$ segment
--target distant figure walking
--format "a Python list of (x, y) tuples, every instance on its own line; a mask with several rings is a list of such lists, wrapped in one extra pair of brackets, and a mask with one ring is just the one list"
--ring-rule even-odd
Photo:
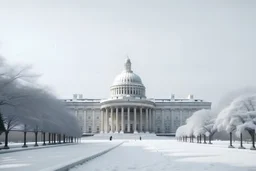
[(140, 139), (141, 141), (141, 136)]
[(112, 141), (112, 136), (110, 136), (110, 141)]

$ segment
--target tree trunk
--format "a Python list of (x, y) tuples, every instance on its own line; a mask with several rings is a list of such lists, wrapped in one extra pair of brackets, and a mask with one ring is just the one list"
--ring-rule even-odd
[(234, 148), (232, 144), (232, 132), (230, 132), (230, 144), (228, 148)]
[(45, 146), (46, 145), (45, 140), (45, 132), (43, 132), (43, 146)]
[(51, 144), (51, 139), (50, 141), (51, 137), (51, 133), (48, 133), (48, 144)]
[(35, 145), (33, 146), (37, 147), (38, 145), (37, 140), (38, 136), (38, 132), (36, 130), (35, 135)]
[(61, 134), (59, 134), (59, 144), (61, 144)]
[(5, 131), (5, 144), (4, 149), (9, 149), (8, 142), (8, 137), (9, 131)]
[(209, 144), (212, 144), (211, 139), (212, 139), (212, 135), (210, 133), (209, 138)]
[(206, 135), (204, 135), (204, 144), (206, 144)]
[(199, 143), (201, 143), (202, 138), (200, 133), (199, 139)]
[(251, 138), (252, 136), (252, 145), (251, 150), (255, 150), (256, 149), (255, 146), (255, 131), (253, 131)]
[(66, 140), (65, 139), (65, 133), (63, 136), (63, 142), (64, 144)]
[(249, 149), (253, 150), (256, 150), (255, 145), (255, 132), (254, 130), (251, 134), (252, 143), (252, 147)]
[(53, 136), (54, 144), (56, 144), (56, 134), (54, 132)]
[(240, 133), (240, 145), (239, 149), (245, 149), (245, 147), (243, 147), (243, 142), (242, 133)]
[(27, 132), (25, 130), (24, 135), (24, 143), (22, 147), (25, 148), (27, 147), (26, 142), (26, 136)]

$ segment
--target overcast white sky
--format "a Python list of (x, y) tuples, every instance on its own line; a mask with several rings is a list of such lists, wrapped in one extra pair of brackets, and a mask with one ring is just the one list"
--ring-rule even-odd
[(189, 94), (194, 94), (195, 98), (199, 98), (209, 101), (216, 102), (226, 92), (246, 86), (256, 86), (255, 72), (256, 58), (256, 1), (249, 1), (243, 0), (239, 1), (231, 0), (200, 1), (142, 0), (100, 0), (68, 0), (0, 0), (0, 54), (7, 58), (10, 63), (32, 64), (35, 72), (42, 74), (40, 82), (49, 85), (60, 98), (72, 98), (73, 93), (81, 93), (87, 98), (109, 98), (109, 89), (116, 75), (122, 71), (124, 61), (127, 55), (131, 57), (133, 71), (141, 76), (143, 82), (147, 89), (147, 97), (160, 98), (169, 98), (173, 93), (178, 97), (185, 97)]

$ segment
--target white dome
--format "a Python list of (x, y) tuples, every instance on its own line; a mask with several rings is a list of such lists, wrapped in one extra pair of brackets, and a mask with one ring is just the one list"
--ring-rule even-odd
[(129, 58), (127, 58), (125, 62), (125, 68), (123, 72), (121, 74), (117, 75), (111, 87), (111, 96), (114, 97), (127, 96), (144, 98), (145, 96), (145, 88), (140, 77), (131, 70), (131, 62)]
[(143, 85), (140, 77), (136, 74), (132, 72), (127, 72), (125, 71), (121, 73), (122, 74), (117, 75), (113, 83), (113, 86), (118, 85), (128, 84), (132, 84)]

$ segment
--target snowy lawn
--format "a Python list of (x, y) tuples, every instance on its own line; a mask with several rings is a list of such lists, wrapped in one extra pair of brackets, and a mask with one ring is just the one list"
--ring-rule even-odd
[(8, 153), (4, 154), (0, 154), (0, 170), (12, 171), (16, 170), (21, 171), (19, 170), (34, 171), (47, 170), (51, 170), (51, 168), (55, 168), (57, 166), (65, 166), (68, 162), (73, 161), (80, 160), (81, 158), (88, 157), (97, 153), (101, 152), (114, 146), (120, 143), (122, 141), (117, 141), (113, 142), (101, 140), (96, 142), (92, 141), (86, 141), (86, 142), (74, 145), (63, 146), (51, 148), (45, 148), (41, 149), (24, 151)]
[[(227, 148), (228, 145), (228, 141), (222, 142), (215, 142), (214, 140), (212, 145), (207, 144), (187, 143), (178, 142), (174, 140), (148, 140), (140, 141), (130, 140), (119, 147), (102, 156), (75, 168), (71, 171), (82, 171), (86, 170), (95, 171), (129, 171), (133, 170), (146, 171), (251, 171), (256, 170), (256, 164), (255, 160), (256, 156), (256, 151), (251, 151), (247, 149), (243, 150), (237, 149), (231, 149)], [(233, 145), (238, 147), (237, 142)], [(246, 147), (250, 147), (249, 143)]]

